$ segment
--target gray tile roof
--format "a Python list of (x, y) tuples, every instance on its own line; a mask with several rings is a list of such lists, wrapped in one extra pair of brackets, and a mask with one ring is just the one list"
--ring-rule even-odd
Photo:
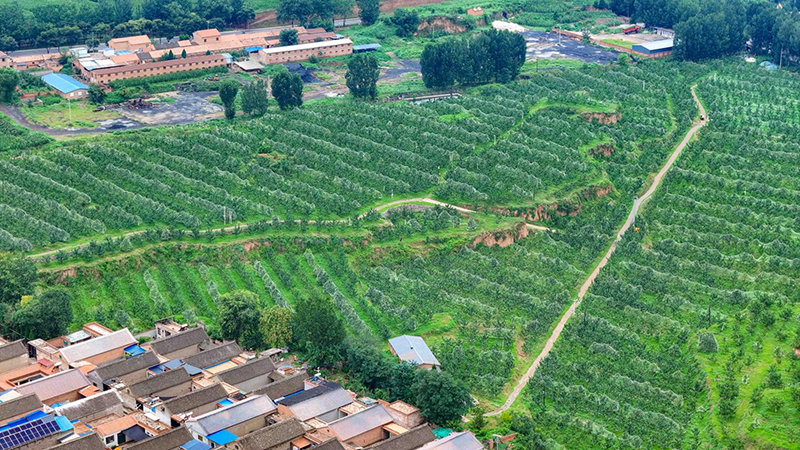
[(236, 441), (234, 448), (237, 450), (270, 450), (275, 447), (285, 444), (305, 434), (304, 426), (298, 421), (294, 419), (289, 419), (266, 427), (244, 436)]
[(51, 447), (50, 450), (108, 450), (97, 434), (92, 433), (70, 441)]
[(182, 367), (156, 375), (137, 383), (128, 386), (129, 393), (135, 398), (146, 397), (177, 385), (191, 382), (191, 375)]
[(198, 433), (206, 436), (259, 416), (264, 416), (276, 410), (274, 403), (267, 396), (254, 396), (196, 417), (188, 419), (186, 423), (187, 427)]
[(207, 404), (221, 400), (227, 397), (227, 390), (220, 384), (216, 384), (187, 393), (164, 402), (164, 405), (171, 414), (178, 414), (186, 412)]
[(388, 340), (395, 352), (402, 361), (411, 362), (421, 365), (425, 364), (440, 365), (438, 360), (431, 351), (425, 342), (421, 337), (415, 336), (404, 335)]
[(159, 363), (158, 357), (152, 352), (147, 352), (143, 354), (125, 359), (120, 359), (107, 362), (99, 365), (96, 369), (89, 373), (89, 378), (102, 382), (117, 378), (139, 371), (143, 371)]
[(0, 422), (3, 423), (12, 418), (23, 415), (37, 409), (42, 408), (43, 405), (35, 393), (30, 393), (20, 397), (0, 403)]
[(222, 346), (207, 350), (192, 356), (184, 359), (184, 363), (197, 367), (202, 369), (230, 359), (240, 354), (242, 350), (235, 342), (231, 342)]
[(295, 417), (302, 421), (307, 420), (337, 409), (353, 402), (353, 398), (343, 389), (337, 383), (328, 383), (281, 400), (279, 403), (287, 406)]
[(193, 439), (192, 435), (186, 427), (181, 426), (170, 431), (144, 440), (131, 445), (126, 448), (126, 450), (174, 450)]
[(20, 339), (18, 340), (4, 345), (0, 346), (0, 362), (9, 360), (18, 357), (22, 355), (28, 355), (27, 348)]
[(45, 401), (59, 396), (68, 393), (80, 390), (90, 385), (90, 381), (77, 368), (65, 371), (56, 373), (40, 379), (27, 383), (16, 388), (17, 392), (24, 395), (31, 393), (36, 393), (39, 398)]
[(343, 446), (338, 440), (334, 438), (324, 442), (318, 445), (313, 447), (313, 450), (346, 450)]
[(122, 399), (116, 389), (112, 389), (92, 396), (62, 405), (54, 409), (58, 414), (66, 417), (71, 420), (79, 420), (111, 409), (122, 404)]
[(127, 328), (121, 330), (102, 336), (96, 337), (87, 341), (59, 349), (62, 355), (68, 364), (78, 362), (114, 349), (126, 347), (138, 343)]
[(150, 348), (157, 353), (161, 355), (165, 355), (192, 346), (198, 346), (202, 343), (210, 339), (203, 327), (196, 327), (170, 336), (165, 338), (154, 341), (150, 344)]
[(328, 425), (332, 431), (340, 441), (346, 442), (353, 438), (369, 431), (383, 426), (393, 422), (393, 418), (383, 405), (376, 405), (371, 407), (329, 423)]
[(259, 358), (261, 359), (252, 360), (243, 365), (218, 373), (217, 376), (220, 380), (231, 385), (235, 385), (271, 372), (275, 370), (274, 364), (270, 358)]
[(456, 432), (446, 437), (429, 443), (420, 448), (419, 450), (482, 450), (483, 446), (471, 432)]
[(253, 394), (266, 395), (273, 399), (281, 399), (286, 396), (304, 390), (304, 382), (307, 377), (307, 373), (303, 372), (299, 372), (288, 377), (274, 382), (253, 392)]
[(426, 444), (435, 440), (435, 435), (433, 434), (430, 425), (424, 424), (413, 429), (406, 433), (394, 436), (388, 439), (372, 445), (366, 448), (368, 450), (414, 450)]

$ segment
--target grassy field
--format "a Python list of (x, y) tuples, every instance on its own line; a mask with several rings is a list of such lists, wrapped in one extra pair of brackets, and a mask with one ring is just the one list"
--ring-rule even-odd
[(26, 117), (31, 122), (44, 126), (56, 129), (65, 129), (69, 128), (86, 129), (96, 128), (98, 122), (119, 118), (122, 115), (110, 110), (95, 112), (96, 106), (86, 101), (74, 101), (68, 102), (64, 100), (56, 104), (50, 105), (35, 105), (27, 107), (22, 107), (20, 110)]

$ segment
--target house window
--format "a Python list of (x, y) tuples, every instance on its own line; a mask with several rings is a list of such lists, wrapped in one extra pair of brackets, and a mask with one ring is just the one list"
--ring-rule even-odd
[(113, 443), (115, 439), (113, 435), (109, 436), (107, 436), (104, 440), (105, 444), (107, 444), (108, 445)]

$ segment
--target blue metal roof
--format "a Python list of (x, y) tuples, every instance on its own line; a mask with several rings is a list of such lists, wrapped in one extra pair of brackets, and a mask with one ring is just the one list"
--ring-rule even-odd
[(260, 50), (264, 48), (259, 46), (255, 46), (253, 47), (249, 47), (245, 49), (248, 53), (256, 53)]
[(373, 43), (371, 44), (356, 45), (352, 47), (354, 52), (358, 52), (373, 51), (378, 49), (381, 48), (381, 45), (377, 43)]
[(234, 441), (239, 437), (226, 430), (221, 430), (206, 436), (208, 440), (218, 445), (224, 445)]
[(55, 89), (63, 93), (69, 93), (80, 90), (88, 90), (88, 86), (67, 75), (56, 73), (53, 73), (42, 76), (42, 81), (51, 86)]
[(192, 440), (182, 445), (180, 448), (184, 450), (209, 450), (212, 448), (206, 444), (196, 440)]
[(137, 356), (142, 354), (145, 353), (145, 350), (139, 346), (134, 344), (125, 348), (124, 347), (124, 352), (130, 357)]

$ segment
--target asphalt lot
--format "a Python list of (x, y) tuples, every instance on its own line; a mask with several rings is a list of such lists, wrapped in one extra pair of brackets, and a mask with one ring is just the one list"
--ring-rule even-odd
[(526, 31), (521, 34), (525, 37), (527, 45), (527, 60), (560, 59), (564, 58), (575, 59), (585, 62), (602, 64), (606, 65), (616, 61), (620, 52), (610, 49), (600, 48), (565, 36), (561, 36), (559, 44), (559, 36), (552, 32)]
[(147, 125), (172, 125), (190, 123), (219, 116), (223, 111), (222, 106), (209, 102), (208, 98), (217, 94), (214, 92), (179, 92), (172, 96), (174, 103), (153, 103), (149, 108), (132, 109), (122, 106), (114, 109), (129, 119)]

